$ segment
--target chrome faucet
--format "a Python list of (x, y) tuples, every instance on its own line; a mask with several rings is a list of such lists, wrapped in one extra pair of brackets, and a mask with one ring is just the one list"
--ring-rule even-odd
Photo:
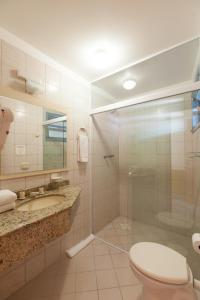
[(37, 191), (33, 192), (30, 192), (30, 196), (31, 198), (35, 197), (39, 195), (39, 192), (35, 192)]

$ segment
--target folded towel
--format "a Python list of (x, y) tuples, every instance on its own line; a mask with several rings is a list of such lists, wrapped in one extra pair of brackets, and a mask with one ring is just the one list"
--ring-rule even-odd
[(4, 205), (0, 206), (0, 213), (11, 210), (15, 208), (15, 202), (12, 203), (11, 203)]
[(13, 192), (9, 190), (0, 190), (0, 207), (4, 205), (12, 203), (16, 201), (17, 197), (16, 193)]
[(15, 203), (15, 200), (6, 200), (1, 202), (0, 200), (0, 208), (5, 205), (7, 205)]
[(88, 162), (88, 136), (84, 134), (79, 134), (78, 139), (78, 161), (81, 162)]

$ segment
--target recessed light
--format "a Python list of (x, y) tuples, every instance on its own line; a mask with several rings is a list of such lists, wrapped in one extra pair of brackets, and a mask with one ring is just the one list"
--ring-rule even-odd
[(123, 88), (127, 90), (131, 90), (135, 88), (136, 84), (136, 82), (134, 80), (130, 79), (126, 80), (123, 82)]
[(110, 63), (110, 57), (107, 51), (103, 50), (104, 49), (100, 49), (95, 51), (93, 59), (94, 61), (95, 66), (99, 69), (102, 69), (107, 67)]

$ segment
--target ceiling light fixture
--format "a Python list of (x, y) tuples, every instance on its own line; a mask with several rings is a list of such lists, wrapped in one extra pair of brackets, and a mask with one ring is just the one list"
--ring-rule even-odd
[(123, 88), (127, 90), (131, 90), (135, 88), (136, 84), (136, 82), (134, 80), (130, 79), (126, 80), (123, 82)]

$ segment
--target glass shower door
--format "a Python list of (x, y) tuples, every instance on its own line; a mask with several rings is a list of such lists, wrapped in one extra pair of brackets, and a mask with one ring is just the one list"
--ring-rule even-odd
[[(200, 130), (192, 128), (195, 115), (192, 105), (194, 101), (194, 93), (189, 93), (181, 95), (124, 108), (115, 111), (115, 121), (117, 125), (114, 132), (111, 126), (106, 128), (108, 132), (107, 139), (113, 135), (119, 139), (111, 146), (118, 151), (118, 161), (115, 165), (115, 173), (110, 172), (107, 178), (107, 185), (113, 173), (117, 179), (111, 187), (116, 191), (113, 195), (108, 193), (104, 189), (104, 197), (101, 193), (97, 195), (93, 192), (93, 200), (97, 202), (94, 208), (95, 215), (102, 220), (107, 216), (105, 223), (95, 228), (94, 232), (98, 237), (115, 246), (128, 251), (133, 244), (144, 241), (157, 242), (169, 246), (187, 257), (195, 277), (200, 279), (200, 269), (198, 264), (199, 256), (193, 251), (191, 238), (192, 233), (200, 230), (200, 211), (199, 207), (200, 187)], [(99, 122), (99, 132), (103, 136), (107, 133), (101, 129), (101, 122)], [(101, 113), (101, 118), (108, 116), (111, 112)], [(98, 152), (92, 157), (95, 161), (98, 157)], [(92, 181), (98, 186), (95, 175)], [(111, 214), (113, 206), (116, 214)], [(106, 149), (102, 148), (100, 156)], [(99, 119), (100, 115), (93, 117)], [(96, 224), (96, 216), (93, 223)], [(96, 167), (94, 171), (98, 172)]]

